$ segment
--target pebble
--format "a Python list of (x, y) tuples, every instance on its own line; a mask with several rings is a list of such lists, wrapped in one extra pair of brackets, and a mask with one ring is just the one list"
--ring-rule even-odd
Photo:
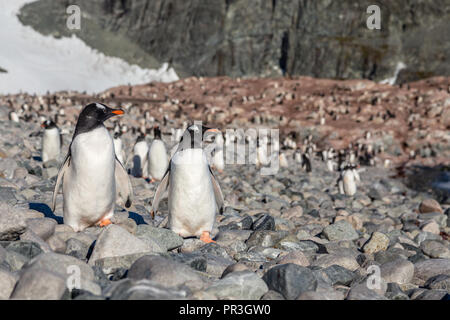
[(259, 300), (264, 294), (268, 292), (268, 288), (265, 282), (261, 278), (251, 271), (236, 271), (227, 274), (227, 275), (214, 283), (206, 289), (206, 292), (213, 294), (220, 299), (222, 298), (242, 300)]
[(263, 279), (266, 283), (269, 289), (279, 292), (288, 300), (295, 300), (301, 293), (315, 290), (317, 286), (317, 280), (311, 270), (307, 268), (295, 264), (289, 263), (288, 264), (278, 265), (272, 268), (264, 274)]
[(358, 234), (350, 223), (344, 220), (342, 220), (334, 223), (324, 228), (323, 233), (326, 238), (330, 241), (349, 240), (355, 240), (359, 238)]
[(102, 231), (97, 240), (91, 256), (89, 260), (89, 265), (94, 265), (97, 260), (101, 259), (143, 253), (162, 252), (166, 251), (156, 244), (152, 245), (134, 236), (120, 226), (114, 225), (109, 225)]
[(388, 248), (390, 240), (389, 239), (386, 235), (380, 232), (374, 232), (369, 240), (364, 244), (363, 248), (362, 248), (365, 253), (375, 253), (380, 251), (384, 251)]

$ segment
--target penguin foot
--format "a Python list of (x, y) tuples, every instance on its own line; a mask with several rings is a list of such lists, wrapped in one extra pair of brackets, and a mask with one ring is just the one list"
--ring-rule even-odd
[(106, 227), (106, 226), (111, 224), (112, 223), (110, 219), (104, 219), (100, 221), (99, 226), (102, 227)]
[(157, 180), (153, 178), (149, 181), (149, 183), (153, 183), (157, 182)]
[(216, 241), (212, 240), (210, 236), (210, 232), (206, 231), (203, 231), (201, 236), (200, 239), (202, 241), (206, 243), (216, 243)]

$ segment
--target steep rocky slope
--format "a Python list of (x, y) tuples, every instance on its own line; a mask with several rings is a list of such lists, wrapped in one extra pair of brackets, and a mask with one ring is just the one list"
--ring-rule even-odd
[(107, 53), (120, 56), (145, 66), (155, 67), (158, 62), (171, 61), (179, 75), (216, 76), (266, 76), (281, 75), (284, 71), (289, 74), (331, 78), (364, 78), (382, 80), (393, 76), (397, 66), (404, 62), (406, 68), (399, 73), (398, 81), (415, 80), (437, 75), (450, 75), (449, 55), (450, 49), (450, 3), (446, 0), (427, 1), (411, 0), (390, 1), (386, 0), (378, 1), (381, 9), (381, 30), (369, 30), (366, 26), (367, 8), (373, 2), (348, 0), (338, 1), (322, 0), (318, 1), (242, 0), (153, 0), (95, 0), (59, 1), (41, 0), (26, 6), (22, 11), (21, 20), (44, 33), (67, 36), (72, 32), (65, 27), (65, 8), (70, 4), (79, 4), (83, 14), (83, 25), (80, 31), (74, 31), (90, 45)]

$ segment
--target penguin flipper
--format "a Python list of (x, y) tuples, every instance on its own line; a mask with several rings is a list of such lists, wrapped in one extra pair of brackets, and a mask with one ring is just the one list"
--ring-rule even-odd
[(159, 204), (164, 194), (167, 189), (169, 184), (170, 170), (170, 164), (169, 162), (169, 166), (159, 185), (158, 186), (153, 199), (151, 212), (152, 218), (154, 218), (154, 214), (157, 212)]
[(220, 214), (222, 214), (224, 207), (224, 199), (223, 194), (219, 185), (218, 180), (215, 176), (210, 166), (209, 168), (209, 172), (210, 170), (212, 184), (215, 197), (216, 204)]
[(71, 156), (70, 151), (67, 155), (63, 164), (60, 168), (58, 172), (57, 178), (54, 189), (53, 193), (52, 202), (52, 211), (54, 212), (56, 205), (56, 199), (62, 179), (65, 173), (65, 172), (69, 166)]
[(133, 192), (131, 182), (127, 173), (125, 169), (121, 163), (116, 156), (115, 161), (115, 178), (117, 191), (117, 195), (124, 203), (126, 208), (130, 207), (132, 203)]

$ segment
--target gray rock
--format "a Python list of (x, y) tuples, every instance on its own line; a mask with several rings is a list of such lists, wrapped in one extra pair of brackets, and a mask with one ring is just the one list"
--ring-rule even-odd
[(348, 300), (386, 300), (388, 299), (384, 296), (378, 293), (374, 290), (368, 288), (366, 283), (364, 281), (363, 283), (359, 283), (354, 286), (352, 286), (346, 298)]
[(228, 266), (227, 267), (223, 272), (221, 278), (225, 277), (228, 274), (234, 272), (247, 271), (249, 270), (248, 267), (241, 263), (236, 263)]
[(269, 290), (266, 283), (254, 273), (250, 271), (239, 271), (230, 273), (207, 288), (206, 292), (210, 293), (221, 299), (258, 300)]
[(30, 259), (16, 252), (12, 251), (7, 251), (7, 253), (4, 262), (8, 267), (11, 272), (13, 272), (21, 270), (22, 268)]
[(417, 284), (422, 285), (430, 278), (442, 274), (446, 275), (450, 275), (450, 259), (428, 259), (430, 260), (420, 261), (414, 265), (415, 269), (413, 282)]
[(275, 245), (276, 243), (287, 235), (285, 232), (265, 230), (258, 230), (253, 232), (246, 242), (247, 246), (250, 247), (254, 246), (271, 247)]
[(330, 241), (349, 240), (355, 240), (359, 238), (358, 234), (354, 229), (351, 224), (344, 220), (341, 220), (324, 228), (323, 233), (326, 238)]
[(31, 230), (29, 229), (27, 229), (24, 233), (20, 235), (20, 240), (23, 241), (33, 242), (39, 245), (39, 246), (43, 252), (47, 253), (52, 251), (51, 247), (41, 238)]
[(135, 253), (137, 254), (132, 254), (113, 257), (109, 257), (98, 259), (95, 262), (94, 266), (100, 268), (105, 275), (111, 276), (113, 280), (117, 280), (123, 278), (126, 272), (132, 265), (135, 262), (140, 258), (148, 254), (149, 253)]
[(11, 299), (30, 300), (59, 300), (66, 296), (68, 297), (68, 290), (66, 286), (66, 282), (64, 278), (57, 274), (48, 270), (35, 268), (35, 269), (26, 270), (21, 276), (11, 295)]
[(307, 268), (293, 264), (289, 263), (287, 264), (275, 266), (264, 274), (263, 279), (266, 283), (269, 289), (274, 290), (282, 294), (286, 299), (291, 300), (296, 299), (301, 293), (315, 290), (317, 286), (317, 281), (312, 271)]
[(384, 280), (388, 283), (393, 283), (404, 284), (409, 283), (412, 281), (414, 274), (414, 264), (407, 260), (403, 259), (399, 259), (386, 263), (381, 266), (381, 275)]
[(26, 220), (27, 228), (31, 230), (38, 236), (45, 241), (53, 235), (56, 227), (57, 223), (54, 219), (46, 218), (32, 218), (34, 219), (30, 219)]
[(116, 225), (108, 225), (102, 232), (98, 238), (91, 256), (89, 260), (89, 265), (95, 265), (96, 260), (133, 254), (160, 252), (164, 251), (159, 246), (155, 247), (144, 241), (132, 235), (127, 231), (121, 227)]
[(354, 280), (356, 276), (353, 272), (338, 265), (333, 265), (331, 266), (326, 268), (322, 270), (330, 280), (332, 286), (333, 285), (342, 285), (347, 286)]
[(431, 289), (445, 290), (449, 292), (450, 290), (450, 275), (441, 274), (430, 278), (425, 282), (424, 287)]
[(64, 278), (68, 277), (73, 273), (73, 269), (76, 268), (80, 270), (80, 275), (82, 279), (85, 279), (90, 281), (94, 280), (94, 274), (93, 270), (89, 265), (82, 261), (73, 257), (66, 255), (54, 253), (43, 253), (28, 262), (23, 268), (27, 270), (34, 270), (43, 269), (54, 273)]
[(389, 283), (387, 287), (386, 297), (390, 299), (391, 300), (409, 300), (409, 299), (408, 295), (401, 290), (400, 286), (396, 283)]
[(332, 289), (326, 290), (310, 291), (301, 293), (297, 299), (298, 300), (321, 300), (319, 301), (328, 300), (344, 300), (344, 294), (331, 288)]
[(253, 224), (252, 226), (252, 230), (269, 230), (274, 231), (275, 229), (275, 221), (273, 217), (267, 214), (264, 214), (256, 220)]
[(108, 295), (111, 300), (183, 300), (189, 295), (190, 291), (185, 288), (169, 288), (156, 282), (145, 279), (140, 280), (124, 279), (117, 283), (109, 290)]
[(17, 281), (17, 276), (12, 273), (5, 270), (0, 269), (0, 300), (10, 299), (9, 298), (13, 290)]
[(0, 240), (17, 240), (19, 237), (25, 230), (27, 226), (26, 221), (26, 211), (14, 208), (10, 206), (3, 202), (0, 202)]
[(374, 232), (369, 240), (364, 244), (363, 248), (362, 248), (365, 253), (375, 253), (380, 251), (384, 251), (388, 248), (389, 244), (389, 236), (388, 238), (385, 234), (378, 232)]
[(426, 290), (417, 296), (414, 300), (441, 300), (446, 299), (444, 298), (448, 296), (448, 294), (447, 290)]
[(65, 254), (76, 258), (82, 260), (86, 260), (89, 250), (89, 246), (86, 245), (86, 244), (79, 240), (74, 238), (70, 238), (66, 243)]
[(29, 241), (19, 240), (21, 241), (15, 241), (10, 243), (6, 248), (9, 251), (13, 251), (18, 253), (24, 256), (28, 259), (31, 259), (44, 252), (41, 248), (37, 243)]
[(312, 263), (312, 266), (316, 266), (318, 267), (325, 268), (329, 267), (333, 265), (337, 265), (342, 267), (351, 271), (356, 271), (359, 267), (359, 265), (357, 261), (356, 262), (356, 257), (354, 257), (350, 255), (330, 254), (323, 254), (318, 256), (316, 260)]
[(167, 287), (172, 287), (181, 285), (185, 285), (191, 288), (201, 289), (203, 286), (203, 282), (200, 276), (193, 270), (184, 264), (159, 256), (143, 256), (134, 263), (130, 268), (128, 272), (128, 278), (136, 280), (147, 279), (155, 282)]
[(162, 228), (156, 228), (146, 224), (141, 224), (137, 226), (136, 237), (143, 240), (150, 239), (158, 243), (160, 247), (167, 251), (175, 249), (181, 247), (183, 244), (183, 238), (181, 237), (171, 230)]
[(285, 299), (282, 294), (281, 294), (278, 292), (273, 290), (269, 290), (268, 292), (264, 294), (261, 298), (261, 300), (285, 300)]
[(439, 241), (430, 240), (426, 240), (421, 243), (420, 248), (422, 249), (423, 253), (431, 257), (432, 258), (450, 258), (450, 250), (447, 245), (446, 245)]

